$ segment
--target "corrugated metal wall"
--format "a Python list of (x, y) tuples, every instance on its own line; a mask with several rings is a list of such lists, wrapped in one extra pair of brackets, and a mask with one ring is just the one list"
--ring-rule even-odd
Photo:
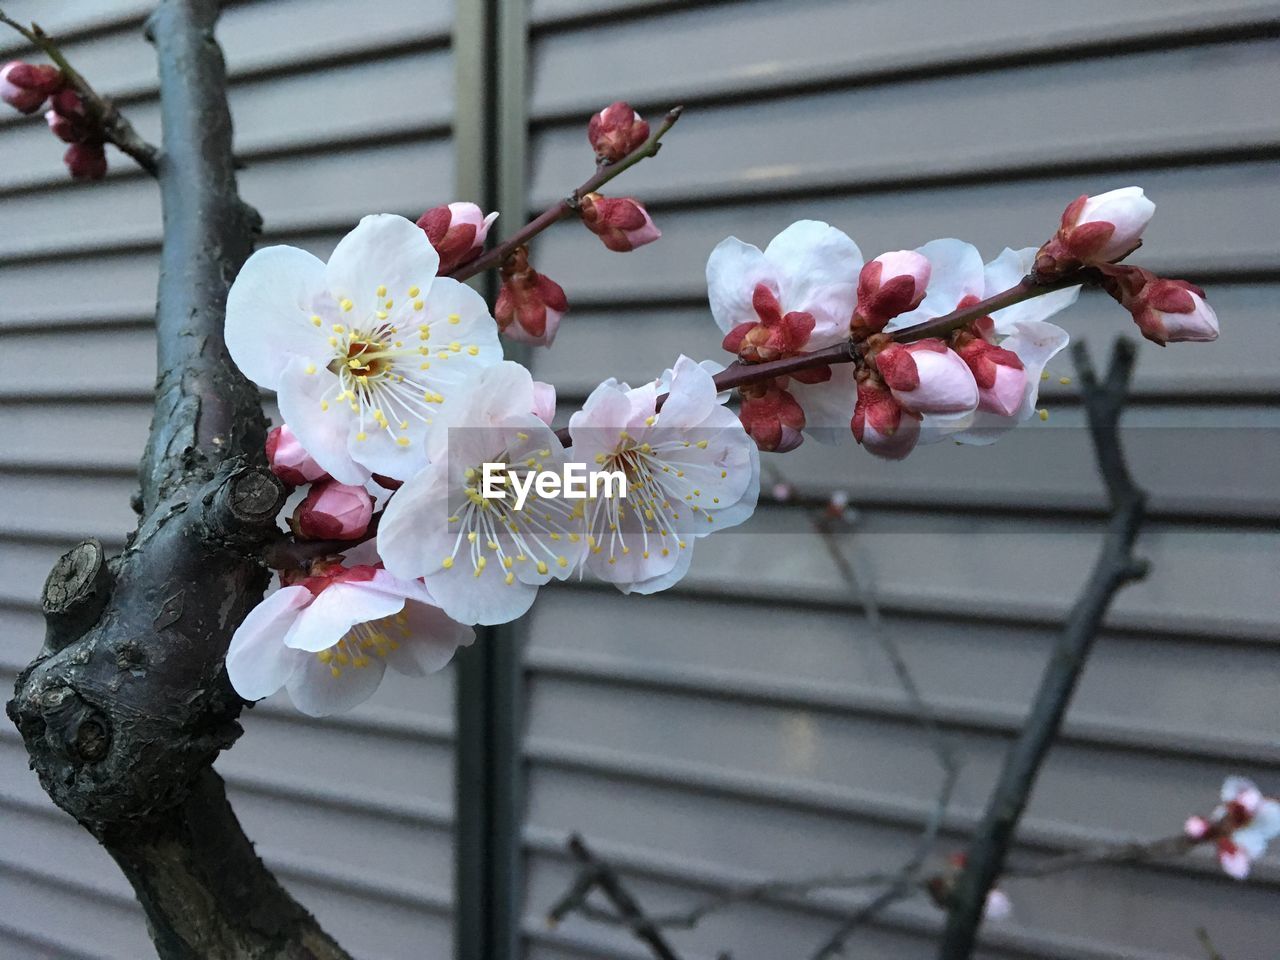
[[(1280, 65), (1280, 3), (1177, 0), (1032, 4), (1001, 0), (821, 0), (721, 3), (537, 0), (530, 5), (528, 205), (539, 208), (590, 171), (582, 119), (605, 102), (623, 96), (653, 115), (677, 101), (690, 109), (658, 160), (629, 173), (623, 189), (648, 199), (665, 239), (624, 259), (568, 226), (538, 244), (537, 263), (566, 286), (574, 306), (556, 347), (535, 362), (569, 403), (607, 373), (640, 381), (682, 352), (719, 355), (700, 276), (710, 247), (728, 233), (761, 244), (793, 219), (817, 215), (848, 229), (868, 255), (949, 234), (967, 237), (988, 253), (1041, 240), (1065, 201), (1086, 190), (1141, 182), (1161, 205), (1142, 262), (1209, 283), (1226, 332), (1216, 346), (1142, 350), (1128, 439), (1137, 475), (1152, 492), (1155, 516), (1142, 542), (1155, 573), (1121, 597), (1022, 831), (1027, 857), (1095, 840), (1173, 831), (1229, 771), (1280, 780), (1276, 530), (1279, 468), (1280, 125), (1272, 100)], [(937, 768), (837, 572), (796, 511), (769, 506), (742, 533), (702, 542), (689, 581), (668, 595), (643, 601), (587, 588), (546, 591), (527, 628), (527, 956), (537, 958), (641, 956), (623, 937), (573, 920), (549, 932), (540, 916), (572, 873), (559, 848), (574, 827), (634, 873), (637, 891), (656, 908), (683, 903), (722, 882), (876, 867), (904, 858), (937, 786)], [(120, 159), (105, 187), (66, 183), (41, 121), (0, 118), (0, 491), (0, 681), (26, 662), (41, 630), (35, 601), (52, 557), (82, 535), (120, 544), (149, 413), (158, 207), (154, 188)], [(897, 467), (810, 445), (776, 463), (799, 486), (850, 491), (892, 630), (966, 760), (950, 831), (976, 817), (1062, 615), (1094, 554), (1100, 499), (1077, 403), (1054, 379), (1045, 392), (1052, 417), (988, 450), (928, 448)], [(454, 175), (450, 127), (454, 98), (447, 4), (391, 0), (261, 0), (231, 5), (219, 30), (231, 68), (243, 191), (265, 214), (269, 236), (325, 253), (359, 214), (380, 209), (412, 214), (448, 196)], [(250, 835), (292, 888), (358, 956), (403, 960), (449, 952), (452, 677), (387, 685), (368, 707), (320, 724), (271, 702), (247, 714), (243, 741), (219, 762)], [(1196, 858), (1172, 866), (1097, 870), (1011, 886), (1017, 916), (990, 936), (992, 958), (1198, 958), (1192, 929), (1203, 922), (1230, 960), (1270, 960), (1280, 939), (1275, 861), (1242, 887)], [(150, 955), (139, 913), (114, 865), (40, 792), (12, 727), (1, 723), (0, 957), (134, 958)], [(6, 11), (76, 37), (67, 53), (156, 137), (153, 55), (138, 32), (147, 1), (8, 2)], [(740, 909), (678, 939), (699, 959), (724, 946), (739, 960), (800, 957), (833, 926), (831, 909)], [(936, 912), (909, 904), (855, 941), (860, 958), (925, 958)], [(1067, 321), (1101, 348), (1124, 317), (1089, 299)]]
[[(711, 246), (729, 233), (761, 245), (792, 220), (814, 216), (846, 228), (867, 255), (959, 235), (990, 255), (1043, 240), (1066, 202), (1084, 192), (1139, 182), (1160, 204), (1141, 262), (1209, 283), (1225, 335), (1212, 347), (1142, 348), (1127, 438), (1138, 477), (1152, 491), (1155, 516), (1141, 543), (1154, 575), (1122, 595), (1025, 820), (1022, 856), (1105, 839), (1171, 833), (1235, 769), (1276, 785), (1280, 752), (1277, 521), (1280, 221), (1278, 4), (1173, 0), (1068, 3), (808, 0), (704, 4), (537, 0), (532, 5), (530, 207), (563, 194), (588, 164), (581, 117), (610, 99), (627, 98), (653, 118), (678, 101), (689, 108), (657, 159), (630, 172), (618, 190), (643, 196), (665, 236), (626, 257), (603, 252), (586, 231), (556, 231), (536, 248), (536, 262), (569, 290), (573, 308), (553, 349), (534, 366), (568, 397), (585, 393), (606, 371), (639, 382), (681, 352), (718, 357), (718, 333), (707, 315), (703, 270)], [(799, 511), (764, 507), (745, 531), (700, 542), (690, 576), (677, 590), (647, 601), (595, 590), (550, 594), (535, 607), (528, 647), (528, 956), (540, 959), (643, 956), (625, 937), (576, 920), (547, 932), (539, 918), (573, 873), (559, 846), (573, 827), (633, 872), (636, 890), (655, 911), (687, 905), (723, 882), (868, 870), (905, 860), (932, 804), (940, 772), (836, 569)], [(799, 486), (850, 491), (892, 631), (965, 760), (949, 834), (972, 824), (1036, 682), (1054, 632), (1096, 551), (1100, 490), (1063, 356), (1044, 394), (1051, 417), (988, 449), (933, 446), (896, 465), (812, 445), (773, 461)], [(1280, 952), (1276, 862), (1243, 887), (1199, 857), (1172, 866), (1095, 870), (1009, 885), (1016, 916), (989, 933), (990, 958), (1202, 958), (1193, 928), (1206, 923), (1225, 957), (1269, 960)], [(771, 905), (738, 909), (674, 939), (695, 958), (729, 948), (736, 960), (806, 957), (835, 925), (830, 912)], [(851, 944), (849, 957), (928, 958), (939, 912), (921, 902), (896, 908)], [(1088, 297), (1066, 321), (1100, 353), (1128, 320), (1112, 304)]]

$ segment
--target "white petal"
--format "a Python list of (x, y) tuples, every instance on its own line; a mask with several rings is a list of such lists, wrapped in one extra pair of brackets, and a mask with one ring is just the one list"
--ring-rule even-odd
[(715, 386), (711, 375), (692, 360), (682, 355), (676, 363), (669, 393), (657, 420), (662, 427), (676, 429), (697, 427), (718, 405)]
[(759, 320), (752, 305), (755, 286), (763, 281), (777, 292), (778, 280), (762, 252), (756, 247), (742, 242), (735, 237), (729, 237), (718, 244), (712, 252), (707, 264), (706, 273), (710, 306), (714, 318), (721, 331), (726, 333), (741, 323)]
[(312, 601), (310, 591), (302, 586), (284, 587), (267, 597), (250, 611), (233, 635), (226, 657), (226, 668), (233, 687), (243, 699), (253, 701), (271, 695), (282, 687), (300, 664), (300, 655), (283, 644), (284, 637), (299, 615), (299, 611)]
[(676, 550), (677, 562), (673, 567), (665, 573), (648, 580), (630, 585), (629, 589), (624, 589), (623, 593), (634, 593), (642, 595), (651, 595), (668, 589), (680, 581), (688, 572), (692, 561), (694, 541), (690, 541), (686, 549)]
[(318, 328), (310, 321), (316, 310), (317, 298), (323, 296), (326, 286), (324, 264), (311, 254), (290, 246), (279, 245), (259, 249), (243, 265), (228, 294), (225, 319), (225, 341), (230, 355), (245, 376), (264, 387), (275, 389), (287, 358), (299, 355), (324, 362), (331, 352), (327, 342), (327, 328)]
[[(1074, 286), (1022, 302), (995, 312), (991, 314), (997, 334), (1011, 335), (1020, 321), (1043, 321), (1072, 305), (1078, 298), (1081, 286)], [(1006, 248), (996, 259), (985, 265), (985, 273), (983, 298), (988, 298), (1013, 287), (1029, 273), (1034, 263), (1036, 247), (1017, 250)]]
[(299, 711), (310, 716), (325, 716), (347, 711), (368, 699), (376, 690), (384, 674), (386, 665), (380, 658), (370, 657), (367, 665), (359, 668), (352, 666), (338, 667), (339, 675), (335, 678), (332, 673), (333, 667), (320, 661), (318, 656), (305, 654), (302, 666), (289, 680), (287, 688), (291, 700)]
[(405, 483), (391, 499), (380, 521), (377, 536), (378, 552), (389, 572), (404, 579), (420, 577), (436, 569), (452, 548), (453, 535), (448, 529), (448, 462), (441, 460), (431, 465)]
[(801, 406), (805, 414), (804, 433), (825, 444), (844, 444), (853, 442), (850, 424), (856, 403), (856, 388), (853, 362), (831, 365), (832, 377), (823, 383), (805, 384), (795, 380), (789, 382), (787, 389)]
[(398, 613), (404, 606), (404, 595), (381, 589), (370, 582), (339, 582), (326, 587), (302, 613), (284, 638), (285, 644), (291, 648), (311, 652), (319, 652), (335, 645), (357, 624), (373, 621)]
[(403, 627), (393, 633), (401, 646), (387, 654), (387, 664), (399, 673), (411, 676), (419, 676), (437, 672), (449, 663), (458, 647), (471, 645), (475, 635), (472, 629), (449, 618), (435, 605), (409, 601), (402, 612), (404, 619)]
[(947, 238), (931, 241), (918, 248), (918, 252), (930, 260), (931, 276), (926, 295), (920, 306), (891, 320), (885, 329), (892, 331), (950, 313), (965, 296), (983, 297), (984, 289), (984, 270), (981, 256), (973, 245), (956, 239)]
[(334, 398), (339, 386), (337, 377), (321, 366), (312, 374), (306, 374), (307, 365), (302, 360), (295, 360), (286, 366), (280, 381), (277, 397), (282, 416), (303, 446), (315, 461), (338, 481), (352, 485), (363, 485), (370, 477), (370, 471), (353, 460), (348, 449), (349, 438), (356, 428), (349, 405)]
[(771, 241), (764, 253), (778, 273), (781, 286), (780, 297), (784, 312), (799, 311), (814, 313), (819, 320), (835, 318), (846, 325), (851, 317), (856, 299), (856, 282), (863, 263), (861, 252), (854, 241), (839, 229), (821, 221), (803, 220), (789, 225)]
[[(401, 422), (409, 424), (407, 429), (398, 429), (399, 423), (392, 423), (384, 429), (371, 419), (366, 421), (363, 431), (357, 430), (348, 434), (347, 453), (350, 459), (364, 470), (397, 480), (406, 480), (427, 465), (427, 424), (408, 415)], [(400, 443), (407, 439), (407, 444)]]
[(379, 309), (382, 298), (377, 292), (380, 287), (386, 287), (385, 296), (397, 301), (409, 298), (409, 290), (416, 287), (424, 297), (431, 287), (439, 265), (439, 256), (428, 240), (424, 231), (406, 218), (390, 214), (375, 214), (366, 217), (338, 243), (329, 260), (326, 273), (328, 287), (335, 300), (349, 299), (354, 306), (346, 314), (357, 327), (366, 322)]

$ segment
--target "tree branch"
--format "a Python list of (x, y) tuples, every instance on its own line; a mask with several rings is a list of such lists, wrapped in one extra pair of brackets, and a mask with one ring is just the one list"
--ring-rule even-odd
[(1103, 546), (1091, 575), (1075, 605), (1045, 671), (1024, 728), (1009, 753), (982, 820), (969, 847), (966, 865), (953, 893), (939, 955), (940, 960), (966, 960), (971, 956), (988, 894), (1002, 872), (1008, 849), (1042, 764), (1058, 732), (1104, 616), (1117, 592), (1127, 583), (1144, 577), (1148, 568), (1131, 553), (1145, 514), (1145, 494), (1135, 485), (1127, 469), (1117, 430), (1134, 362), (1134, 345), (1129, 339), (1117, 339), (1105, 381), (1099, 384), (1082, 342), (1073, 351), (1098, 466), (1109, 495), (1112, 512)]
[(220, 0), (162, 0), (146, 26), (159, 59), (164, 145), (157, 167), (163, 201), (164, 237), (156, 321), (159, 377), (150, 437), (141, 467), (141, 519), (123, 554), (105, 564), (96, 543), (80, 544), (58, 563), (45, 586), (46, 643), (34, 662), (20, 674), (8, 707), (46, 792), (100, 841), (125, 872), (146, 912), (149, 931), (162, 960), (348, 960), (347, 956), (286, 892), (259, 860), (232, 812), (211, 763), (238, 737), (241, 702), (227, 680), (223, 660), (233, 631), (261, 598), (269, 576), (256, 558), (276, 534), (275, 519), (284, 501), (284, 489), (264, 465), (265, 422), (256, 391), (230, 361), (222, 338), (228, 286), (251, 251), (259, 218), (237, 195), (223, 59), (213, 36)]
[(661, 146), (662, 137), (673, 127), (682, 113), (684, 107), (676, 106), (668, 112), (659, 126), (643, 144), (613, 164), (601, 165), (593, 175), (567, 197), (557, 201), (511, 236), (473, 261), (463, 265), (448, 275), (454, 279), (463, 281), (488, 269), (500, 267), (514, 251), (557, 222), (576, 212), (582, 197), (599, 189), (640, 161), (656, 155)]
[(54, 40), (48, 36), (38, 24), (33, 23), (28, 27), (12, 19), (0, 11), (0, 22), (9, 26), (42, 51), (62, 72), (67, 82), (79, 95), (96, 127), (101, 130), (105, 140), (113, 144), (136, 162), (145, 171), (154, 177), (159, 177), (158, 149), (141, 137), (132, 125), (109, 98), (100, 95), (70, 63)]

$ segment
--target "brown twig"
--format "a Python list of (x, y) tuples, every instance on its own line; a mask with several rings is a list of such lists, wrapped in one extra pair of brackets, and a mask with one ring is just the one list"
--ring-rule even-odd
[(1125, 585), (1146, 575), (1147, 565), (1133, 556), (1133, 546), (1144, 519), (1146, 496), (1129, 475), (1117, 431), (1134, 363), (1135, 350), (1132, 340), (1117, 339), (1106, 378), (1099, 384), (1083, 344), (1077, 343), (1073, 352), (1099, 470), (1108, 491), (1112, 512), (1107, 534), (1093, 572), (1073, 608), (1043, 676), (1026, 724), (1008, 755), (981, 822), (969, 847), (965, 868), (954, 890), (938, 960), (967, 960), (972, 955), (987, 896), (1001, 873), (1014, 833), (1047, 752), (1057, 734), (1104, 617), (1116, 593)]
[(1197, 927), (1196, 934), (1198, 940), (1205, 951), (1208, 960), (1225, 960), (1222, 954), (1217, 950), (1210, 937), (1205, 927)]
[(113, 144), (154, 178), (159, 174), (158, 148), (141, 137), (110, 99), (99, 94), (69, 62), (55, 41), (36, 23), (26, 27), (0, 11), (0, 22), (12, 28), (44, 53), (60, 69), (69, 85), (79, 94), (89, 116), (103, 135), (104, 140)]
[(663, 935), (657, 923), (645, 914), (638, 902), (626, 889), (616, 871), (592, 852), (581, 836), (575, 833), (568, 840), (568, 850), (581, 866), (581, 872), (567, 895), (554, 905), (548, 915), (549, 922), (557, 922), (574, 909), (580, 909), (586, 905), (586, 899), (594, 889), (598, 889), (612, 904), (621, 923), (629, 929), (635, 937), (647, 946), (657, 960), (680, 960), (679, 956)]
[(671, 109), (645, 142), (615, 163), (600, 166), (594, 174), (568, 196), (557, 201), (511, 236), (473, 261), (461, 266), (448, 275), (454, 279), (465, 280), (486, 270), (501, 266), (517, 247), (525, 244), (552, 225), (576, 212), (582, 197), (599, 189), (643, 159), (656, 155), (661, 146), (662, 137), (675, 125), (682, 113), (684, 107), (678, 106)]

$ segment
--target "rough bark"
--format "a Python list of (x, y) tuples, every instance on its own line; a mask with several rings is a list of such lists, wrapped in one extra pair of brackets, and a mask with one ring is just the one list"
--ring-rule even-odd
[(232, 365), (222, 337), (226, 291), (252, 247), (259, 219), (236, 192), (224, 64), (213, 34), (219, 0), (162, 0), (146, 28), (160, 61), (163, 143), (158, 168), (165, 227), (156, 321), (159, 369), (151, 434), (140, 470), (140, 522), (121, 555), (106, 562), (99, 544), (87, 540), (59, 560), (45, 585), (46, 640), (34, 662), (21, 673), (7, 711), (21, 733), (41, 783), (55, 802), (88, 829), (110, 852), (134, 886), (158, 952), (166, 960), (336, 960), (347, 956), (282, 888), (256, 855), (227, 802), (222, 782), (210, 764), (241, 733), (237, 718), (243, 704), (228, 684), (223, 659), (233, 630), (261, 597), (268, 575), (256, 557), (273, 536), (284, 491), (262, 462), (265, 424), (257, 392)]

